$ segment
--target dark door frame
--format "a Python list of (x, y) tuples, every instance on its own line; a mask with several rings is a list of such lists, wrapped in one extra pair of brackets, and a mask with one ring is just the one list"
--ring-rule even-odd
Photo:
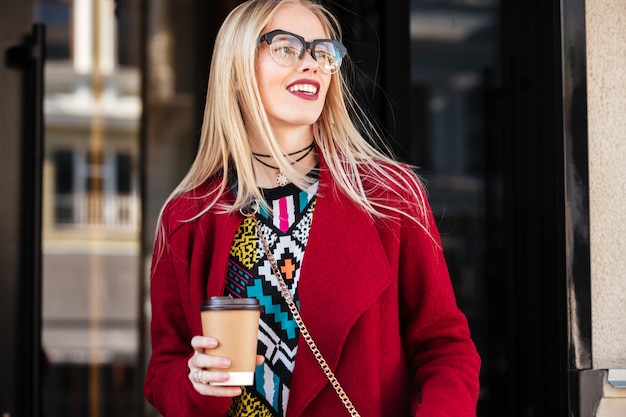
[(0, 176), (3, 180), (0, 216), (0, 323), (0, 387), (0, 414), (8, 416), (40, 416), (40, 387), (43, 358), (41, 347), (41, 246), (42, 153), (43, 123), (43, 62), (45, 58), (45, 28), (41, 25), (31, 25), (34, 6), (34, 0), (27, 0), (13, 4), (1, 4), (0, 9), (0, 23), (3, 28), (3, 37), (0, 41), (2, 52), (2, 63), (0, 67), (0, 89), (3, 93), (0, 103), (0, 124), (2, 128), (2, 154), (0, 158)]
[(514, 366), (501, 382), (510, 384), (510, 415), (565, 415), (578, 416), (589, 415), (581, 405), (590, 401), (579, 389), (587, 370), (591, 369), (591, 317), (588, 171), (584, 0), (566, 0), (554, 1), (533, 0), (524, 2), (502, 1), (502, 48), (505, 160), (509, 162), (505, 174), (505, 197), (507, 224), (506, 256), (507, 262), (506, 275), (512, 278), (508, 288), (508, 300), (513, 306), (509, 347)]

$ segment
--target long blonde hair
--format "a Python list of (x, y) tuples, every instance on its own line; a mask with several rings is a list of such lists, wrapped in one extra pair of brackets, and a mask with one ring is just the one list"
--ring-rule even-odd
[[(196, 158), (185, 177), (169, 197), (169, 201), (197, 187), (209, 179), (221, 176), (221, 183), (207, 199), (208, 204), (195, 218), (214, 208), (222, 195), (229, 189), (227, 172), (236, 172), (238, 187), (236, 199), (232, 206), (220, 208), (226, 211), (237, 211), (252, 199), (262, 200), (262, 195), (256, 184), (252, 164), (251, 148), (247, 139), (247, 129), (258, 131), (277, 164), (293, 183), (304, 189), (311, 179), (296, 171), (285, 158), (273, 135), (267, 115), (262, 105), (255, 72), (255, 62), (260, 34), (271, 21), (277, 9), (287, 4), (304, 6), (315, 14), (326, 29), (330, 38), (341, 39), (341, 29), (337, 20), (328, 9), (312, 0), (249, 0), (236, 7), (225, 20), (216, 38), (209, 79), (200, 143)], [(426, 196), (416, 175), (407, 175), (407, 168), (394, 160), (384, 141), (351, 93), (348, 77), (351, 62), (347, 56), (341, 70), (332, 77), (323, 111), (313, 127), (314, 136), (318, 151), (326, 162), (337, 187), (359, 206), (374, 216), (383, 216), (390, 211), (409, 216), (427, 231)], [(379, 201), (369, 192), (382, 188), (401, 199), (400, 192), (412, 194), (405, 203), (416, 205), (409, 214), (383, 199)], [(246, 119), (252, 126), (244, 125), (244, 114)]]

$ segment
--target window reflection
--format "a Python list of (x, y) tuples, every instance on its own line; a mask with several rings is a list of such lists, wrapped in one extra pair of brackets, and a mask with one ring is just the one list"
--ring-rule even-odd
[(52, 61), (65, 60), (69, 60), (70, 56), (70, 6), (67, 2), (61, 1), (53, 1), (49, 0), (38, 4), (38, 14), (41, 21), (45, 21), (46, 25), (47, 46), (47, 59)]
[(139, 131), (141, 111), (139, 61), (139, 0), (41, 0), (37, 3), (35, 20), (46, 24), (48, 36), (44, 107), (45, 114), (44, 199), (43, 205), (42, 342), (48, 365), (43, 381), (43, 409), (46, 416), (120, 416), (137, 415), (139, 366), (140, 301), (139, 258), (140, 208), (139, 171)]

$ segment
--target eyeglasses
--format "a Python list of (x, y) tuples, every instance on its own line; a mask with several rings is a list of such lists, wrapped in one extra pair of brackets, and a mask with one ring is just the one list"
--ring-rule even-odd
[(311, 42), (306, 42), (304, 38), (298, 35), (279, 29), (267, 33), (260, 36), (258, 43), (265, 41), (270, 47), (270, 54), (276, 63), (283, 66), (291, 66), (301, 60), (306, 50), (310, 50), (310, 54), (317, 62), (320, 69), (327, 74), (333, 74), (338, 71), (347, 52), (347, 50), (343, 44), (337, 40), (331, 39), (316, 39)]

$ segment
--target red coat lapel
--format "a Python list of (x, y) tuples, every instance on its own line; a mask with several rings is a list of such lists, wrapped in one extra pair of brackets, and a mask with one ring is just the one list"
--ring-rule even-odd
[[(303, 261), (298, 289), (302, 317), (316, 343), (331, 368), (336, 369), (342, 353), (342, 349), (353, 325), (367, 308), (376, 300), (391, 283), (392, 274), (386, 254), (374, 223), (369, 215), (335, 190), (327, 170), (322, 169), (319, 194), (314, 213), (312, 226)], [(298, 346), (298, 352), (290, 392), (287, 416), (299, 416), (328, 382), (302, 337)], [(365, 364), (368, 358), (362, 358)]]

